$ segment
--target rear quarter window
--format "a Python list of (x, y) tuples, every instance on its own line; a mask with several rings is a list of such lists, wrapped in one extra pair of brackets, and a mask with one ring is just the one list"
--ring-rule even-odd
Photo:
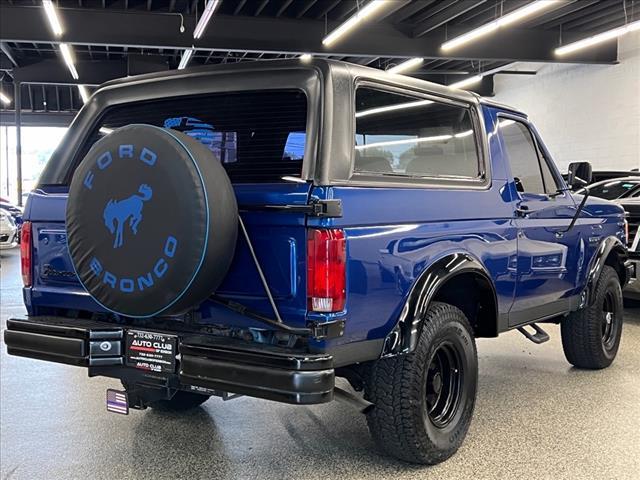
[(223, 165), (233, 183), (279, 183), (284, 176), (301, 176), (306, 140), (307, 98), (302, 91), (274, 91), (219, 93), (186, 97), (175, 97), (159, 100), (120, 105), (107, 110), (98, 125), (81, 150), (77, 163), (84, 157), (94, 143), (117, 128), (134, 123), (148, 124), (180, 131), (196, 139), (209, 148)]
[(480, 165), (475, 134), (470, 109), (462, 106), (364, 87), (356, 90), (356, 119), (354, 173), (417, 177), (476, 178), (480, 176)]

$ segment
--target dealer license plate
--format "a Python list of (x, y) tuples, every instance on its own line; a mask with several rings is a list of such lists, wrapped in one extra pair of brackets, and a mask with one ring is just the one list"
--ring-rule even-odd
[(128, 330), (126, 338), (126, 364), (131, 367), (154, 372), (167, 372), (171, 373), (175, 372), (177, 347), (177, 336), (157, 333), (134, 330)]

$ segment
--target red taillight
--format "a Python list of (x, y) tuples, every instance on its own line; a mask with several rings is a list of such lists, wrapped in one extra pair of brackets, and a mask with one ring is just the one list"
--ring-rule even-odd
[(337, 312), (344, 309), (346, 296), (346, 243), (344, 232), (339, 229), (309, 229), (307, 241), (307, 286), (308, 308), (313, 311), (320, 312)]
[(20, 249), (21, 255), (21, 268), (23, 283), (26, 288), (32, 285), (32, 239), (31, 222), (26, 221), (22, 224)]

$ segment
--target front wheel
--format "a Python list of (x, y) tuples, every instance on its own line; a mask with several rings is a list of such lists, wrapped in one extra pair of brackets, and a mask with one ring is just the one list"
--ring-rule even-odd
[(594, 298), (590, 305), (567, 316), (561, 323), (561, 331), (563, 350), (568, 361), (576, 367), (586, 369), (600, 369), (608, 367), (616, 357), (620, 342), (623, 322), (623, 298), (619, 278), (615, 270), (609, 266), (604, 267), (598, 279), (594, 293)]
[(378, 360), (370, 366), (365, 387), (365, 398), (375, 404), (367, 415), (368, 426), (375, 441), (382, 450), (399, 459), (415, 463), (434, 464), (444, 461), (456, 452), (462, 443), (469, 428), (474, 408), (477, 388), (478, 366), (475, 342), (469, 322), (461, 310), (449, 304), (434, 302), (428, 309), (421, 334), (414, 352), (406, 355)]

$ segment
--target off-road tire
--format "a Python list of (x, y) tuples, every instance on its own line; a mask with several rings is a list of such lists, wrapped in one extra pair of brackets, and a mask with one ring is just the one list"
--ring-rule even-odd
[[(604, 266), (596, 284), (593, 301), (590, 305), (567, 316), (561, 323), (561, 334), (564, 353), (568, 362), (578, 368), (587, 369), (600, 369), (608, 367), (615, 358), (619, 347), (623, 322), (623, 298), (619, 278), (615, 270), (609, 266)], [(609, 322), (607, 322), (607, 312), (611, 313)]]
[[(469, 428), (475, 404), (478, 372), (477, 352), (471, 326), (462, 311), (448, 303), (432, 302), (424, 319), (424, 325), (414, 352), (408, 354), (382, 359), (372, 363), (367, 370), (365, 381), (365, 398), (373, 403), (374, 407), (367, 413), (367, 422), (373, 438), (380, 449), (390, 455), (408, 462), (424, 464), (437, 464), (451, 457), (461, 445)], [(451, 350), (458, 358), (460, 377), (457, 383), (460, 387), (455, 408), (451, 411), (448, 423), (438, 426), (432, 416), (435, 410), (430, 409), (427, 391), (427, 381), (431, 386), (431, 403), (438, 405), (434, 398), (434, 380), (432, 367), (444, 350)], [(440, 392), (447, 383), (443, 379)], [(439, 401), (442, 395), (435, 394)]]
[(161, 400), (150, 402), (148, 406), (156, 410), (163, 411), (173, 411), (177, 412), (190, 410), (199, 406), (205, 402), (210, 398), (209, 396), (183, 391), (177, 391), (173, 397), (169, 400)]

